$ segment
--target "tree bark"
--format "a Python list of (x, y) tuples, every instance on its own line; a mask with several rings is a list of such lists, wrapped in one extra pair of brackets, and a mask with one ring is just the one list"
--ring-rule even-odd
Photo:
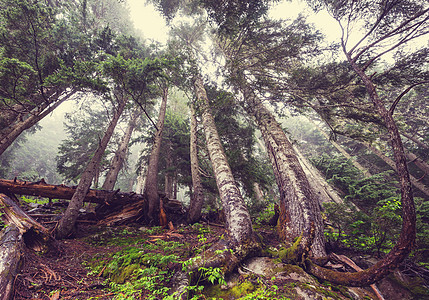
[(2, 212), (2, 217), (6, 224), (16, 226), (22, 236), (23, 240), (27, 247), (35, 251), (42, 252), (49, 252), (52, 254), (58, 254), (59, 250), (59, 246), (47, 228), (40, 224), (22, 210), (17, 203), (17, 199), (13, 196), (15, 200), (4, 194), (0, 194), (0, 212)]
[(319, 203), (324, 203), (333, 202), (339, 204), (345, 203), (344, 201), (326, 180), (322, 174), (308, 161), (296, 147), (294, 147), (295, 152), (300, 163), (312, 189), (313, 194), (319, 199)]
[(18, 229), (15, 225), (11, 225), (4, 228), (0, 233), (0, 300), (6, 300), (13, 299), (14, 284), (15, 278), (19, 271), (21, 265), (21, 261), (23, 257), (23, 247), (22, 236)]
[(154, 142), (151, 153), (149, 159), (147, 172), (145, 185), (143, 194), (147, 197), (147, 208), (145, 212), (148, 223), (154, 224), (158, 225), (158, 221), (159, 209), (160, 204), (158, 192), (158, 165), (162, 139), (165, 117), (166, 108), (167, 104), (168, 88), (164, 86), (163, 90), (163, 94), (157, 124), (157, 130), (154, 138)]
[(234, 179), (221, 143), (209, 105), (209, 101), (204, 87), (202, 78), (199, 75), (194, 82), (195, 93), (202, 112), (202, 121), (206, 138), (207, 147), (213, 168), (220, 197), (225, 214), (225, 225), (233, 244), (239, 245), (250, 239), (253, 234), (253, 229), (249, 213), (238, 187)]
[(125, 98), (120, 98), (119, 101), (118, 106), (110, 123), (91, 160), (83, 172), (81, 178), (74, 194), (55, 232), (56, 237), (60, 239), (67, 237), (71, 234), (76, 220), (78, 216), (79, 210), (82, 206), (85, 197), (89, 190), (96, 171), (116, 126), (119, 119), (124, 109), (127, 102)]
[(320, 205), (312, 193), (308, 180), (299, 162), (296, 154), (290, 142), (286, 136), (283, 130), (270, 111), (261, 102), (250, 88), (246, 85), (244, 75), (241, 75), (241, 81), (239, 85), (244, 97), (246, 103), (243, 108), (252, 116), (256, 122), (264, 140), (274, 172), (280, 193), (280, 214), (278, 223), (279, 235), (285, 242), (291, 245), (296, 238), (301, 237), (301, 246), (304, 248), (311, 243), (312, 256), (317, 257), (326, 256), (325, 244)]
[(173, 199), (173, 179), (172, 172), (171, 168), (173, 167), (172, 148), (172, 144), (170, 140), (167, 140), (166, 145), (167, 143), (166, 148), (167, 148), (165, 160), (166, 160), (166, 170), (165, 174), (164, 191), (166, 195), (167, 198), (172, 199)]
[(198, 222), (201, 217), (201, 212), (204, 201), (203, 188), (202, 189), (201, 179), (199, 171), (198, 153), (197, 142), (197, 120), (195, 115), (195, 111), (191, 103), (190, 129), (190, 158), (191, 164), (192, 186), (192, 191), (190, 204), (187, 219), (188, 223), (193, 223)]
[(15, 123), (9, 128), (8, 127), (7, 133), (3, 132), (0, 138), (0, 155), (4, 153), (4, 152), (15, 140), (24, 130), (29, 129), (50, 113), (62, 103), (68, 99), (77, 92), (75, 90), (70, 92), (59, 100), (51, 104), (46, 103), (33, 109), (30, 114), (25, 120), (19, 121)]
[(118, 175), (121, 170), (127, 154), (130, 139), (136, 125), (136, 121), (139, 115), (137, 110), (135, 110), (131, 117), (130, 121), (120, 144), (113, 158), (108, 172), (107, 172), (105, 180), (102, 187), (103, 190), (113, 190), (117, 180)]

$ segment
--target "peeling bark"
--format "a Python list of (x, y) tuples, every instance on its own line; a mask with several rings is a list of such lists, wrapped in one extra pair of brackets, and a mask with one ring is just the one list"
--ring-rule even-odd
[(221, 143), (212, 114), (211, 113), (207, 96), (201, 77), (196, 77), (194, 84), (197, 100), (202, 112), (202, 121), (206, 138), (207, 147), (214, 172), (222, 204), (225, 214), (225, 226), (228, 231), (230, 239), (238, 245), (247, 240), (253, 235), (253, 229), (249, 213), (238, 187), (234, 179)]

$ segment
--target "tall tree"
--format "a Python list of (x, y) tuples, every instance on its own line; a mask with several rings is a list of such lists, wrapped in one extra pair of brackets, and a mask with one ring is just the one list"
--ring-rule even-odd
[[(317, 276), (337, 283), (349, 285), (367, 285), (383, 277), (409, 254), (414, 243), (416, 232), (416, 218), (411, 183), (407, 166), (406, 158), (399, 131), (393, 116), (396, 107), (408, 90), (401, 93), (392, 101), (383, 97), (378, 91), (375, 83), (376, 77), (372, 75), (374, 64), (384, 55), (428, 33), (429, 19), (428, 13), (429, 9), (418, 1), (381, 1), (376, 3), (368, 1), (348, 1), (336, 2), (320, 1), (321, 6), (327, 8), (338, 22), (342, 30), (341, 47), (348, 62), (365, 87), (368, 97), (387, 128), (394, 157), (398, 176), (401, 187), (401, 192), (403, 227), (398, 242), (385, 258), (367, 270), (354, 273), (340, 274), (309, 264), (310, 271)], [(366, 25), (361, 37), (355, 44), (350, 45), (351, 29), (358, 22), (362, 22)], [(385, 104), (391, 102), (390, 109)], [(424, 80), (416, 85), (424, 84)]]
[(197, 121), (194, 109), (192, 103), (191, 105), (190, 130), (190, 157), (191, 163), (192, 185), (192, 191), (189, 209), (187, 219), (188, 223), (193, 223), (198, 221), (201, 217), (201, 213), (202, 207), (204, 203), (204, 198), (203, 189), (201, 181), (199, 165), (198, 158), (197, 135)]
[(157, 122), (156, 127), (156, 131), (154, 137), (151, 154), (150, 155), (147, 169), (145, 185), (143, 193), (147, 198), (147, 208), (145, 212), (147, 220), (150, 224), (154, 224), (158, 225), (159, 219), (155, 218), (160, 214), (160, 200), (158, 190), (158, 167), (162, 138), (167, 104), (168, 92), (168, 87), (164, 84), (162, 87), (162, 99)]
[[(254, 89), (263, 85), (265, 81), (287, 71), (292, 63), (312, 47), (318, 38), (302, 20), (298, 20), (286, 27), (282, 23), (267, 21), (240, 29), (235, 35), (226, 35), (218, 37), (218, 44), (227, 58), (231, 82), (243, 93), (243, 107), (254, 119), (262, 134), (273, 168), (280, 194), (280, 215), (278, 223), (280, 236), (288, 243), (292, 243), (294, 239), (301, 236), (301, 251), (305, 251), (311, 245), (312, 255), (318, 257), (325, 256), (323, 225), (320, 208), (317, 198), (313, 195), (308, 181), (291, 144), (280, 125), (275, 119), (273, 115), (263, 104), (257, 93)], [(256, 82), (254, 87), (251, 82)]]
[(119, 119), (126, 106), (127, 101), (127, 97), (118, 93), (113, 93), (117, 101), (117, 106), (115, 109), (114, 114), (107, 128), (103, 137), (99, 143), (98, 147), (90, 161), (81, 175), (79, 183), (67, 208), (55, 231), (55, 236), (60, 239), (65, 238), (71, 234), (79, 213), (79, 209), (82, 207), (84, 199), (90, 187), (101, 160)]
[(118, 177), (118, 175), (124, 164), (127, 155), (130, 139), (136, 125), (137, 120), (139, 116), (139, 113), (137, 109), (135, 109), (131, 116), (127, 127), (118, 148), (115, 153), (114, 157), (113, 157), (108, 171), (106, 175), (105, 180), (102, 186), (102, 190), (113, 190)]

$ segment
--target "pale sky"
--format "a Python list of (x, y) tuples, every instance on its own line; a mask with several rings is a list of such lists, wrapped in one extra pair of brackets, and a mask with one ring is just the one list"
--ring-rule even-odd
[[(340, 34), (340, 29), (337, 23), (325, 12), (318, 13), (317, 15), (310, 10), (304, 2), (300, 1), (295, 1), (291, 2), (287, 1), (283, 1), (271, 8), (270, 15), (271, 17), (277, 19), (281, 18), (286, 19), (288, 18), (293, 19), (297, 17), (300, 12), (307, 16), (310, 23), (315, 23), (316, 27), (324, 33), (329, 41), (339, 40)], [(155, 9), (152, 4), (146, 4), (146, 0), (126, 0), (130, 8), (132, 21), (133, 21), (136, 28), (140, 30), (145, 38), (149, 39), (153, 39), (162, 43), (166, 43), (168, 36), (168, 28), (162, 16)]]

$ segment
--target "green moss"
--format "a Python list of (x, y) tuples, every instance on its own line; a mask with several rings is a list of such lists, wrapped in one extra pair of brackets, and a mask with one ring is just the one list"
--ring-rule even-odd
[(255, 290), (255, 288), (253, 284), (248, 281), (246, 281), (241, 284), (234, 287), (230, 290), (230, 295), (236, 297), (234, 298), (238, 298), (246, 295)]
[(128, 278), (129, 280), (134, 271), (140, 268), (140, 265), (138, 264), (131, 264), (133, 265), (129, 265), (123, 268), (120, 273), (116, 273), (112, 275), (111, 280), (112, 281), (116, 283), (124, 283)]
[(297, 250), (300, 243), (302, 239), (302, 236), (301, 236), (299, 237), (298, 237), (291, 247), (287, 248), (281, 248), (279, 251), (279, 258), (280, 258), (282, 262), (289, 264), (298, 262), (299, 258), (297, 256)]

